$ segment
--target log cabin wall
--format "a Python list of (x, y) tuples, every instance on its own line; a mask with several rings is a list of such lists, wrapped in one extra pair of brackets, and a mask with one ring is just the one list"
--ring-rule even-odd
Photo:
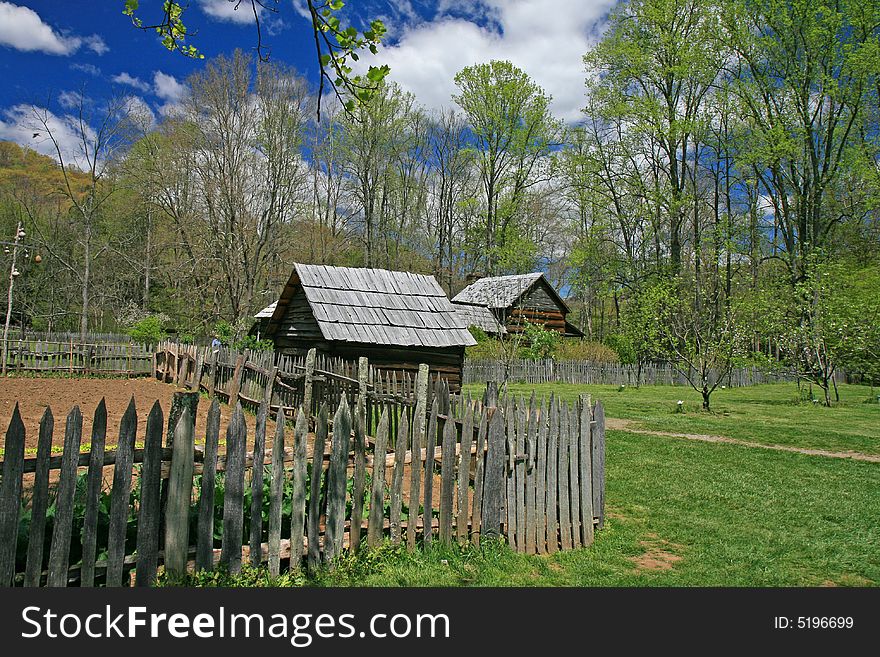
[(448, 381), (451, 391), (459, 391), (461, 387), (465, 351), (465, 347), (439, 349), (394, 347), (361, 343), (328, 342), (324, 341), (321, 346), (308, 342), (288, 342), (286, 347), (278, 346), (277, 351), (303, 357), (309, 348), (316, 347), (319, 352), (328, 356), (354, 361), (361, 357), (368, 358), (371, 366), (378, 371), (396, 372), (399, 377), (407, 372), (413, 378), (418, 372), (420, 362), (428, 365), (431, 378), (438, 376)]
[(547, 290), (548, 285), (542, 277), (532, 288), (526, 291), (514, 305), (506, 310), (505, 323), (506, 328), (509, 333), (520, 333), (523, 329), (524, 320), (542, 326), (546, 329), (565, 334), (566, 330), (566, 309), (560, 306), (554, 295)]

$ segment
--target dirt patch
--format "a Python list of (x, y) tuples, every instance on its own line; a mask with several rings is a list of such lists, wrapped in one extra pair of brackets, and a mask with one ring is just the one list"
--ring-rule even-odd
[(634, 428), (634, 421), (616, 418), (606, 418), (606, 429), (625, 431), (629, 433), (680, 438), (705, 442), (731, 444), (742, 446), (782, 451), (833, 458), (841, 458), (880, 463), (880, 455), (871, 455), (852, 451), (836, 452), (825, 450), (802, 448), (783, 445), (765, 444), (715, 435), (680, 433), (658, 431)]
[(639, 543), (645, 550), (644, 554), (634, 557), (629, 557), (635, 566), (634, 571), (638, 573), (652, 571), (665, 571), (670, 570), (683, 558), (672, 550), (681, 550), (683, 547), (658, 538), (654, 535), (649, 535), (649, 540), (644, 540)]
[[(53, 446), (59, 447), (63, 445), (66, 416), (75, 405), (79, 406), (83, 416), (82, 444), (90, 442), (95, 409), (103, 397), (107, 408), (107, 447), (115, 445), (118, 439), (120, 421), (130, 401), (134, 397), (138, 418), (137, 442), (142, 442), (145, 435), (147, 418), (153, 404), (159, 400), (166, 418), (176, 387), (150, 378), (127, 379), (49, 378), (9, 377), (0, 379), (0, 432), (5, 433), (17, 402), (25, 427), (26, 449), (32, 450), (27, 454), (33, 456), (38, 440), (39, 424), (47, 405), (51, 407), (54, 417)], [(196, 428), (196, 444), (203, 444), (205, 439), (207, 412), (210, 403), (204, 398), (200, 400)], [(221, 403), (221, 441), (225, 440), (225, 432), (232, 413), (229, 406)], [(248, 443), (252, 444), (256, 417), (246, 412), (245, 417), (248, 428)], [(267, 443), (271, 443), (275, 428), (274, 421), (267, 424)]]

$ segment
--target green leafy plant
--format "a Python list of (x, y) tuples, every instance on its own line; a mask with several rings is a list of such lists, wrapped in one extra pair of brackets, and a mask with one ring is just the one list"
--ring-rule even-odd
[(146, 343), (156, 343), (166, 338), (167, 334), (163, 328), (161, 318), (156, 315), (149, 315), (134, 323), (129, 330), (129, 335), (134, 341)]

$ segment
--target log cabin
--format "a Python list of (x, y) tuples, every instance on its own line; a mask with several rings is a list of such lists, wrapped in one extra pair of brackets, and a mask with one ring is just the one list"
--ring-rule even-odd
[(515, 334), (522, 331), (526, 321), (557, 332), (566, 337), (583, 337), (583, 333), (566, 319), (571, 310), (541, 271), (527, 274), (480, 278), (463, 289), (453, 299), (453, 304), (479, 305), (487, 308), (505, 329), (508, 334)]
[(465, 347), (476, 344), (465, 323), (433, 276), (378, 269), (296, 264), (277, 301), (256, 315), (263, 338), (272, 339), (277, 352), (301, 355), (312, 348), (330, 356), (351, 359), (366, 356), (377, 370), (416, 373), (420, 363), (428, 364), (431, 376), (446, 378), (452, 391), (460, 390)]

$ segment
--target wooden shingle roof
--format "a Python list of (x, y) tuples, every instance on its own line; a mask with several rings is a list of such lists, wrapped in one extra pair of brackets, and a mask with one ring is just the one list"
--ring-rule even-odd
[(453, 302), (453, 304), (467, 326), (475, 326), (479, 328), (489, 335), (503, 335), (507, 333), (506, 328), (500, 323), (491, 310), (487, 307), (482, 305), (468, 304)]
[(455, 303), (462, 303), (485, 306), (491, 309), (505, 309), (514, 306), (521, 296), (537, 284), (542, 283), (567, 313), (569, 309), (556, 290), (549, 283), (542, 272), (534, 272), (529, 274), (488, 277), (482, 278), (469, 285), (462, 290), (451, 300)]
[(300, 285), (325, 340), (400, 346), (449, 347), (469, 346), (476, 344), (465, 323), (433, 276), (378, 269), (296, 264), (289, 280), (277, 301), (267, 328), (267, 334), (272, 335), (278, 326), (296, 289)]

